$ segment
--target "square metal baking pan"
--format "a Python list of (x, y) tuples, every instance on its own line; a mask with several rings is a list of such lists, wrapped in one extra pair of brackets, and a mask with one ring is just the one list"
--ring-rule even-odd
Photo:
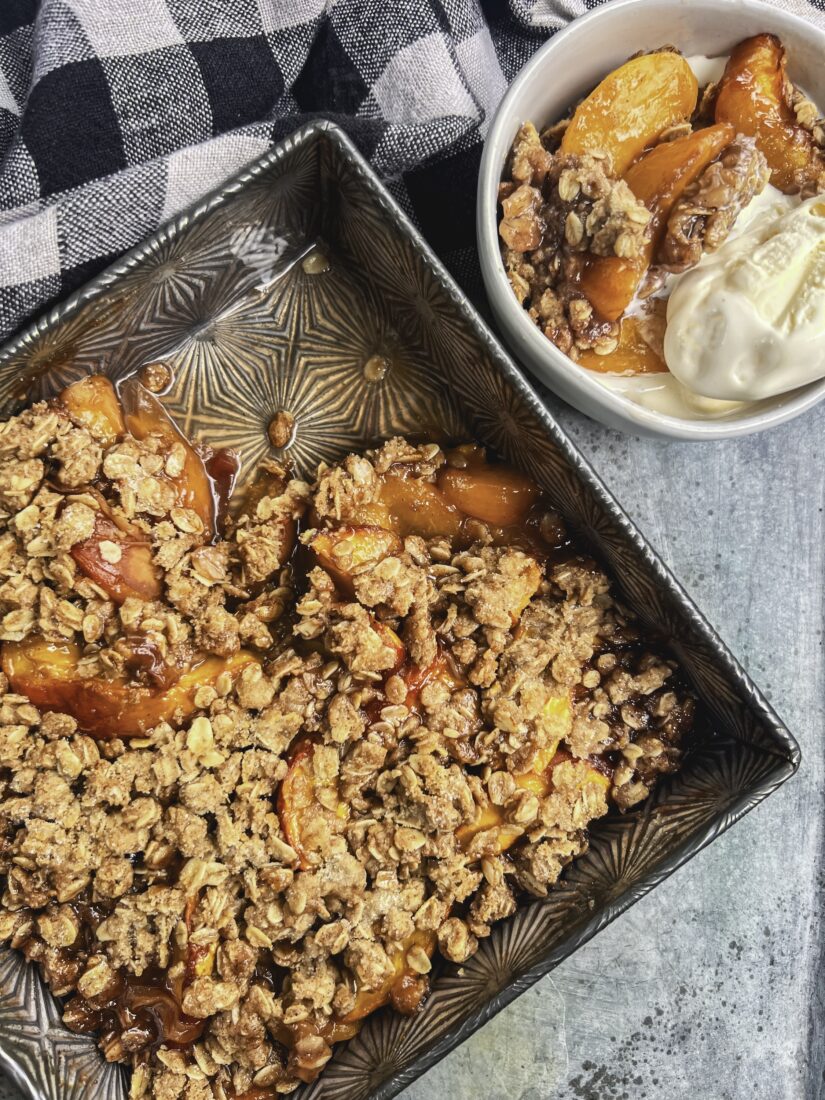
[[(699, 695), (699, 734), (682, 770), (633, 813), (605, 818), (592, 828), (590, 851), (568, 868), (558, 888), (501, 924), (463, 967), (442, 964), (422, 1013), (407, 1019), (385, 1009), (367, 1020), (359, 1036), (340, 1047), (318, 1080), (296, 1096), (348, 1100), (392, 1096), (790, 777), (800, 763), (797, 744), (672, 576), (566, 437), (426, 244), (343, 133), (327, 122), (316, 122), (275, 147), (208, 198), (170, 223), (0, 351), (0, 411), (4, 416), (94, 370), (118, 380), (162, 359), (174, 373), (164, 401), (187, 432), (238, 451), (247, 473), (268, 453), (289, 455), (301, 473), (393, 434), (479, 439), (536, 479), (611, 574), (624, 600), (682, 664)], [(59, 1008), (20, 955), (0, 952), (0, 1063), (36, 1100), (123, 1100), (128, 1084), (122, 1068), (104, 1064), (91, 1037), (72, 1035), (61, 1026)], [(274, 451), (268, 428), (277, 414), (285, 438), (286, 450)]]

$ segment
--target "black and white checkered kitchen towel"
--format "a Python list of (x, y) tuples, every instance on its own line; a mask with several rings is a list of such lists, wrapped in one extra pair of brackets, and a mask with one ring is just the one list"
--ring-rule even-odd
[[(430, 241), (472, 295), (477, 289), (473, 241), (475, 179), (486, 125), (512, 76), (551, 32), (601, 0), (148, 0), (0, 0), (0, 337), (11, 334), (47, 304), (66, 295), (169, 218), (303, 122), (320, 115), (334, 119), (346, 129), (411, 212)], [(775, 0), (779, 5), (824, 20), (825, 0)]]

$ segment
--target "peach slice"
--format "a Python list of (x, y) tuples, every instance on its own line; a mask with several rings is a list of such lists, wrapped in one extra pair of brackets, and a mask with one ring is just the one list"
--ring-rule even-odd
[(108, 378), (96, 374), (66, 387), (59, 398), (74, 420), (107, 445), (117, 442), (129, 430), (136, 440), (158, 435), (161, 439), (167, 459), (176, 443), (180, 445), (183, 465), (179, 472), (165, 474), (176, 487), (178, 507), (195, 509), (208, 533), (215, 533), (220, 507), (231, 492), (239, 463), (232, 452), (224, 450), (200, 454), (179, 430), (160, 402), (133, 378), (122, 386), (123, 407)]
[[(275, 1038), (290, 1052), (294, 1052), (296, 1046), (302, 1039), (318, 1037), (331, 1046), (338, 1042), (345, 1041), (358, 1033), (361, 1026), (361, 1019), (346, 1023), (341, 1017), (331, 1016), (319, 1019), (317, 1015), (290, 1025), (284, 1024), (282, 1020), (273, 1020), (269, 1025)], [(291, 1053), (288, 1065), (291, 1073), (306, 1083), (314, 1082), (321, 1069), (314, 1066), (303, 1066)], [(271, 1087), (262, 1089), (252, 1089), (234, 1098), (234, 1100), (273, 1100), (273, 1091)]]
[(110, 446), (125, 434), (126, 429), (120, 404), (113, 385), (109, 379), (102, 375), (91, 375), (74, 383), (62, 391), (58, 399), (68, 412), (73, 421), (80, 426), (85, 428), (98, 440), (106, 446)]
[(199, 977), (210, 976), (214, 971), (215, 962), (217, 951), (217, 942), (198, 944), (188, 944), (184, 963), (184, 972), (182, 978), (182, 990), (189, 986)]
[(438, 478), (438, 487), (447, 501), (466, 514), (496, 527), (506, 527), (523, 523), (531, 507), (540, 494), (539, 488), (528, 477), (507, 466), (490, 466), (484, 465), (464, 469), (446, 468), (441, 471)]
[(666, 229), (667, 219), (673, 206), (687, 186), (694, 181), (734, 138), (735, 130), (729, 123), (721, 123), (694, 132), (684, 137), (657, 146), (627, 170), (625, 179), (633, 192), (652, 212), (645, 245), (638, 257), (622, 258), (617, 256), (592, 258), (584, 268), (579, 286), (598, 314), (607, 320), (616, 321), (621, 316), (632, 300)]
[(320, 847), (329, 831), (338, 832), (348, 818), (348, 806), (338, 800), (337, 786), (331, 784), (323, 790), (316, 776), (312, 760), (317, 746), (310, 738), (303, 738), (296, 743), (290, 752), (288, 770), (279, 788), (277, 799), (277, 812), (286, 839), (297, 854), (300, 867), (305, 870), (320, 862)]
[(403, 537), (410, 535), (455, 537), (459, 532), (463, 517), (453, 502), (448, 501), (436, 485), (419, 479), (389, 475), (384, 479), (380, 492), (380, 501), (387, 511), (390, 528)]
[(467, 686), (467, 682), (457, 669), (450, 655), (440, 647), (436, 659), (423, 669), (413, 665), (404, 673), (404, 679), (407, 686), (407, 694), (404, 706), (411, 710), (418, 710), (420, 706), (420, 694), (425, 685), (437, 680), (443, 681), (451, 693)]
[[(547, 741), (537, 754), (529, 771), (514, 776), (516, 787), (520, 790), (530, 791), (542, 799), (551, 793), (553, 788), (553, 771), (560, 764), (573, 759), (569, 752), (559, 748), (562, 738), (568, 734), (572, 720), (572, 707), (566, 695), (550, 698), (545, 705), (541, 726)], [(488, 854), (499, 854), (513, 845), (524, 833), (523, 827), (505, 822), (502, 807), (490, 803), (479, 810), (475, 820), (458, 829), (456, 835), (460, 846), (466, 851), (477, 834), (496, 828), (497, 832), (491, 839)], [(588, 768), (588, 777), (606, 790), (610, 787), (610, 778), (592, 762)]]
[(688, 184), (729, 145), (735, 135), (735, 128), (727, 123), (717, 123), (674, 140), (658, 145), (629, 168), (624, 177), (634, 194), (651, 209), (657, 223), (661, 222), (664, 212), (668, 213), (674, 202)]
[(412, 477), (408, 478), (391, 473), (383, 477), (378, 500), (357, 507), (345, 517), (350, 523), (368, 527), (380, 527), (403, 538), (412, 535), (455, 538), (459, 535), (466, 516), (482, 519), (495, 528), (522, 523), (539, 490), (529, 479), (507, 466), (489, 466), (484, 461), (483, 450), (472, 445), (455, 448), (453, 453), (467, 460), (462, 467), (446, 467), (441, 470), (435, 484)]
[(342, 1023), (352, 1023), (360, 1020), (391, 1001), (396, 1010), (405, 1015), (413, 1015), (419, 1007), (428, 987), (427, 979), (411, 968), (406, 957), (411, 948), (420, 947), (431, 958), (437, 942), (435, 932), (416, 930), (390, 955), (394, 971), (377, 990), (357, 990), (355, 1005), (342, 1019)]
[[(262, 1086), (254, 1086), (240, 1093), (226, 1091), (227, 1100), (275, 1100), (276, 1094), (272, 1087)], [(291, 1033), (281, 1025), (278, 1030), (280, 1034), (279, 1039), (285, 1047), (289, 1047), (293, 1042)], [(309, 1083), (315, 1078), (308, 1078), (300, 1077), (300, 1073), (295, 1075)], [(357, 1033), (357, 1027), (353, 1032), (343, 1037), (350, 1038)]]
[(402, 548), (401, 540), (393, 532), (377, 526), (345, 526), (330, 530), (319, 530), (311, 538), (309, 546), (320, 564), (348, 594), (353, 591), (353, 578), (356, 571), (369, 564), (376, 564), (391, 555), (399, 553)]
[(168, 456), (177, 445), (181, 448), (182, 466), (181, 471), (166, 475), (176, 488), (178, 507), (192, 509), (199, 516), (207, 532), (214, 533), (217, 520), (216, 496), (213, 482), (208, 473), (204, 459), (189, 442), (176, 426), (160, 402), (147, 390), (132, 379), (122, 387), (122, 391), (126, 428), (137, 440), (144, 440), (151, 436), (160, 437), (163, 450)]
[(455, 834), (461, 848), (466, 851), (475, 837), (479, 834), (493, 829), (497, 830), (495, 836), (491, 838), (485, 854), (500, 854), (510, 848), (523, 835), (524, 831), (523, 826), (506, 824), (501, 807), (490, 804), (479, 810), (474, 821), (460, 827)]
[(35, 706), (47, 711), (56, 711), (73, 716), (82, 731), (100, 739), (140, 736), (164, 720), (177, 725), (195, 712), (194, 696), (199, 687), (213, 684), (224, 671), (234, 675), (258, 659), (243, 651), (229, 658), (211, 656), (197, 659), (184, 671), (173, 685), (167, 688), (149, 688), (130, 681), (124, 677), (82, 677), (79, 668), (81, 653), (79, 647), (71, 643), (56, 645), (37, 637), (22, 642), (4, 643), (2, 649), (2, 668), (15, 692), (25, 695)]
[[(456, 835), (462, 848), (467, 849), (470, 843), (478, 833), (495, 828), (499, 829), (493, 844), (492, 852), (499, 854), (509, 848), (525, 832), (521, 826), (506, 824), (502, 807), (490, 803), (479, 810), (475, 820), (459, 828)], [(570, 754), (558, 752), (559, 740), (554, 740), (538, 753), (530, 771), (514, 777), (516, 785), (519, 789), (531, 791), (541, 797), (547, 796), (552, 787), (552, 767), (568, 758)]]
[(287, 772), (280, 786), (277, 801), (278, 816), (287, 841), (297, 853), (301, 867), (305, 869), (310, 866), (309, 855), (303, 844), (303, 826), (306, 818), (314, 816), (319, 807), (316, 799), (315, 782), (312, 760), (315, 747), (314, 743), (308, 739), (297, 744), (291, 753)]
[[(467, 850), (477, 835), (488, 830), (496, 829), (485, 848), (484, 854), (500, 854), (508, 849), (524, 835), (524, 827), (506, 822), (501, 807), (489, 804), (479, 811), (475, 820), (457, 830), (456, 836), (462, 849)], [(515, 777), (517, 788), (527, 790), (542, 798), (553, 792), (552, 772), (557, 766), (574, 759), (569, 753), (563, 750), (555, 751), (551, 758), (547, 760), (548, 752), (539, 755), (545, 763), (542, 769), (537, 763), (530, 772)], [(597, 784), (607, 791), (611, 784), (610, 776), (592, 763), (587, 768), (588, 780)]]
[(740, 42), (731, 53), (717, 91), (715, 113), (716, 122), (731, 123), (737, 132), (754, 137), (758, 148), (766, 157), (771, 173), (770, 182), (785, 193), (794, 193), (804, 183), (817, 177), (824, 169), (811, 133), (797, 122), (795, 114), (787, 99), (786, 52), (778, 38), (769, 34), (760, 34)]
[[(419, 947), (430, 957), (434, 954), (437, 941), (435, 932), (416, 930), (390, 954), (393, 970), (378, 989), (370, 990), (356, 987), (354, 1007), (345, 1016), (332, 1016), (321, 1022), (310, 1018), (289, 1026), (280, 1021), (273, 1023), (273, 1035), (291, 1052), (302, 1039), (317, 1036), (330, 1045), (352, 1038), (359, 1031), (364, 1018), (389, 1003), (402, 1015), (413, 1015), (418, 1011), (429, 988), (428, 976), (421, 975), (408, 964), (407, 955), (411, 948)], [(295, 1065), (290, 1057), (290, 1068), (300, 1080), (310, 1084), (318, 1075), (318, 1068)], [(264, 1095), (262, 1090), (251, 1089), (236, 1100), (264, 1100), (271, 1095), (271, 1091)]]
[(359, 504), (352, 508), (347, 510), (343, 518), (346, 523), (357, 526), (379, 527), (397, 534), (397, 525), (391, 516), (388, 508), (380, 499), (373, 501)]
[(608, 355), (601, 356), (590, 350), (580, 352), (577, 361), (582, 367), (599, 372), (634, 374), (645, 374), (661, 372), (667, 372), (667, 366), (660, 354), (644, 339), (639, 319), (634, 314), (622, 318), (618, 348)]
[(562, 138), (561, 149), (562, 154), (577, 154), (607, 152), (614, 175), (621, 176), (641, 152), (669, 127), (691, 116), (696, 105), (698, 90), (697, 80), (686, 60), (675, 52), (660, 52), (634, 57), (606, 76), (578, 106)]
[(455, 507), (448, 503), (435, 485), (415, 477), (407, 477), (390, 472), (382, 477), (378, 499), (361, 504), (348, 511), (344, 518), (351, 524), (384, 528), (403, 538), (413, 534), (427, 537), (442, 536), (453, 537), (459, 533), (463, 517)]
[(110, 520), (98, 512), (92, 536), (71, 548), (71, 554), (82, 573), (100, 586), (119, 604), (131, 596), (147, 601), (159, 598), (162, 588), (160, 577), (154, 565), (151, 545), (140, 538), (124, 532)]

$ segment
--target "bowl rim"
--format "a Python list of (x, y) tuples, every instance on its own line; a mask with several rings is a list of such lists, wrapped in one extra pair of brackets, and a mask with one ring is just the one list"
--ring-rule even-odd
[[(640, 432), (683, 441), (714, 440), (744, 436), (776, 427), (804, 413), (825, 399), (825, 378), (788, 393), (778, 405), (763, 411), (756, 409), (736, 420), (693, 420), (648, 409), (602, 384), (585, 369), (576, 365), (544, 336), (516, 300), (505, 271), (498, 240), (497, 193), (507, 149), (502, 142), (510, 106), (528, 84), (555, 61), (570, 39), (586, 36), (598, 22), (609, 16), (615, 19), (628, 10), (646, 7), (680, 8), (692, 15), (695, 5), (689, 0), (613, 0), (568, 23), (539, 48), (513, 78), (493, 117), (484, 141), (477, 186), (476, 232), (478, 256), (487, 297), (510, 351), (547, 387), (567, 399), (556, 387), (560, 379), (564, 387), (577, 392), (587, 404), (614, 414), (609, 423), (623, 420), (627, 430), (637, 427)], [(767, 30), (781, 34), (785, 28), (817, 38), (825, 51), (825, 30), (810, 20), (760, 0), (713, 0), (714, 9), (743, 10), (765, 18)], [(592, 413), (585, 413), (593, 419), (602, 419)]]

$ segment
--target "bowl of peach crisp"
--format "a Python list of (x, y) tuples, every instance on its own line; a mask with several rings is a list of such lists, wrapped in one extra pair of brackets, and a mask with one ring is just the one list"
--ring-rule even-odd
[(825, 32), (795, 16), (752, 0), (676, 3), (659, 0), (619, 0), (576, 21), (544, 45), (517, 77), (502, 102), (487, 137), (480, 173), (477, 222), (479, 250), (485, 285), (496, 321), (521, 362), (565, 401), (609, 426), (637, 434), (686, 439), (713, 439), (746, 434), (782, 423), (825, 397), (825, 88), (820, 62)]

